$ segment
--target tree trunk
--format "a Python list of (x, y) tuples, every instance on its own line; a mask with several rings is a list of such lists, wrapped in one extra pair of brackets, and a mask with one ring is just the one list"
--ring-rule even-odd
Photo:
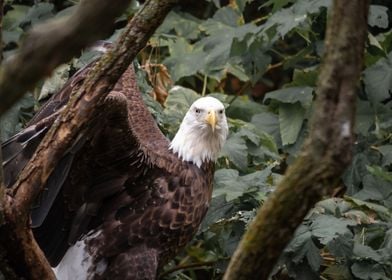
[(367, 33), (367, 17), (369, 4), (369, 0), (361, 0), (343, 1), (335, 0), (328, 23), (325, 44), (325, 54), (318, 81), (318, 86), (316, 92), (316, 103), (309, 136), (298, 159), (290, 166), (281, 183), (258, 212), (254, 220), (245, 234), (232, 258), (224, 277), (225, 280), (267, 279), (282, 252), (293, 236), (295, 230), (300, 224), (307, 213), (321, 197), (330, 191), (337, 183), (342, 173), (351, 161), (351, 151), (354, 138), (353, 133), (356, 93), (359, 79), (363, 64), (364, 47)]

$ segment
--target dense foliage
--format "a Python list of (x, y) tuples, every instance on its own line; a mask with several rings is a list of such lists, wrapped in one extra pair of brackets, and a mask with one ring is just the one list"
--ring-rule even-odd
[[(295, 158), (307, 133), (319, 67), (323, 51), (323, 41), (329, 0), (271, 0), (267, 1), (237, 0), (227, 1), (198, 1), (171, 12), (139, 57), (139, 84), (156, 119), (167, 136), (172, 138), (188, 107), (199, 95), (211, 94), (226, 104), (226, 112), (229, 118), (230, 134), (217, 165), (213, 198), (209, 212), (192, 244), (165, 268), (162, 279), (220, 279), (229, 259), (248, 224), (254, 216), (257, 209), (274, 189), (287, 167)], [(392, 279), (392, 49), (392, 5), (387, 1), (372, 1), (369, 23), (368, 43), (366, 50), (366, 63), (357, 96), (356, 140), (353, 162), (340, 179), (339, 187), (331, 191), (333, 197), (320, 202), (307, 216), (286, 249), (274, 271), (273, 279), (288, 275), (295, 279)], [(31, 25), (48, 18), (65, 16), (77, 1), (26, 1), (8, 0), (6, 4), (3, 31), (4, 57), (12, 55), (26, 31)], [(44, 82), (9, 111), (0, 123), (1, 139), (5, 139), (21, 128), (45, 99), (59, 88), (66, 79), (96, 54), (87, 50), (80, 58), (59, 68), (53, 76)], [(108, 40), (114, 39), (127, 19), (139, 6), (136, 2), (123, 17), (118, 20), (116, 33)]]

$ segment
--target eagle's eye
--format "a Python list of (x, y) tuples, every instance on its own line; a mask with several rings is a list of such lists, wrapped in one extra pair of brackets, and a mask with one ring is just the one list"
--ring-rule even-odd
[(224, 111), (223, 109), (221, 110), (219, 110), (219, 114), (221, 114), (222, 115)]
[(198, 115), (201, 111), (200, 109), (196, 108), (195, 111)]

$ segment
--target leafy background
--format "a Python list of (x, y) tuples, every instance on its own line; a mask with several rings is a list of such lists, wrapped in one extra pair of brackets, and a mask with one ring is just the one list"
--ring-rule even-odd
[[(200, 95), (211, 94), (224, 102), (229, 120), (230, 134), (218, 161), (215, 176), (213, 198), (210, 209), (197, 235), (188, 247), (165, 267), (161, 279), (220, 279), (242, 235), (257, 209), (274, 189), (288, 166), (295, 158), (307, 133), (319, 67), (323, 52), (325, 27), (328, 9), (331, 4), (330, 0), (267, 0), (211, 0), (193, 2), (172, 11), (139, 56), (138, 80), (146, 101), (164, 133), (172, 138), (189, 105)], [(308, 214), (285, 250), (271, 277), (275, 279), (289, 278), (296, 279), (392, 279), (392, 31), (392, 5), (390, 1), (372, 0), (368, 23), (369, 29), (362, 79), (357, 92), (357, 108), (356, 139), (353, 162), (340, 179), (340, 185), (333, 190), (333, 197), (321, 201)], [(78, 1), (48, 1), (6, 0), (3, 30), (4, 58), (12, 56), (29, 27), (48, 18), (59, 18), (68, 14)], [(80, 57), (58, 68), (55, 73), (22, 99), (0, 122), (1, 140), (5, 139), (23, 127), (40, 105), (53, 93), (78, 69), (97, 54), (87, 50)], [(113, 40), (141, 4), (135, 1), (124, 15), (118, 19), (113, 35), (109, 40)]]

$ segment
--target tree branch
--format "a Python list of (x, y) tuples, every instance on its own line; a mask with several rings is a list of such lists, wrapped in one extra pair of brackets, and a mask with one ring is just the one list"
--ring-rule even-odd
[(73, 56), (78, 55), (81, 49), (99, 39), (109, 35), (112, 30), (115, 18), (123, 12), (130, 2), (130, 0), (107, 1), (95, 0), (84, 1), (80, 2), (75, 12), (67, 18), (55, 19), (38, 26), (30, 31), (16, 55), (4, 62), (3, 66), (0, 70), (0, 116), (6, 111), (20, 98), (39, 81), (49, 75), (59, 65), (71, 59)]
[[(29, 228), (28, 215), (31, 206), (34, 200), (41, 191), (50, 174), (65, 152), (72, 144), (77, 137), (86, 131), (89, 121), (97, 115), (106, 97), (116, 82), (129, 66), (138, 53), (145, 45), (150, 37), (163, 20), (172, 7), (177, 1), (173, 0), (149, 0), (133, 19), (129, 23), (112, 50), (102, 56), (90, 73), (83, 84), (77, 92), (73, 93), (71, 98), (61, 115), (55, 122), (41, 143), (30, 161), (21, 173), (16, 183), (8, 193), (6, 204), (6, 226), (1, 227), (0, 238), (1, 244), (7, 252), (9, 259), (16, 260), (12, 265), (20, 276), (30, 279), (53, 279), (53, 272), (35, 241)], [(24, 267), (24, 271), (18, 271)]]
[(258, 212), (254, 220), (245, 234), (232, 258), (224, 277), (224, 280), (267, 279), (282, 252), (291, 239), (295, 230), (301, 223), (304, 217), (317, 201), (337, 184), (338, 179), (351, 160), (351, 150), (354, 137), (352, 131), (354, 123), (355, 105), (355, 94), (363, 64), (363, 56), (367, 30), (367, 17), (369, 4), (369, 0), (362, 0), (344, 1), (334, 0), (331, 18), (328, 22), (325, 46), (326, 51), (320, 73), (316, 93), (317, 98), (309, 137), (306, 142), (299, 157), (289, 168), (284, 178), (275, 191)]

